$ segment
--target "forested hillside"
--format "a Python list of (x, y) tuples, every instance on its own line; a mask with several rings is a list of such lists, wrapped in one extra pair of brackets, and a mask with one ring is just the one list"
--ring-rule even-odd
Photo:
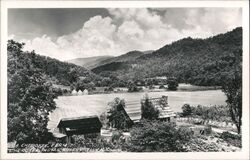
[(47, 125), (49, 113), (56, 108), (54, 100), (58, 95), (58, 93), (52, 85), (55, 84), (70, 85), (76, 89), (75, 85), (79, 83), (81, 78), (85, 81), (84, 85), (89, 85), (92, 81), (96, 80), (97, 76), (84, 68), (76, 65), (63, 62), (51, 58), (38, 55), (33, 52), (23, 52), (23, 48), (24, 44), (19, 43), (9, 39), (7, 48), (8, 52), (8, 103), (8, 141), (16, 141), (19, 143), (45, 143), (52, 137), (48, 132)]
[[(14, 60), (11, 58), (14, 58), (16, 62), (16, 67), (18, 66), (17, 70), (18, 69), (22, 69), (22, 68), (24, 64), (21, 64), (21, 60), (25, 60), (28, 66), (32, 67), (31, 66), (43, 74), (44, 78), (45, 76), (47, 80), (48, 81), (54, 84), (69, 85), (77, 81), (79, 77), (83, 77), (93, 79), (97, 78), (95, 77), (97, 76), (90, 71), (82, 67), (69, 63), (60, 61), (52, 58), (39, 55), (34, 52), (20, 52), (17, 56), (13, 57), (12, 52), (8, 52), (8, 61)], [(10, 66), (10, 62), (9, 64), (8, 69), (13, 69), (14, 66)], [(17, 42), (11, 41), (9, 41), (9, 44), (14, 44)]]
[(66, 61), (70, 63), (71, 63), (84, 67), (88, 69), (91, 69), (96, 67), (100, 65), (101, 62), (109, 59), (113, 58), (113, 56), (95, 56), (97, 57), (82, 58), (78, 58)]
[(176, 77), (179, 82), (184, 82), (199, 85), (204, 85), (208, 86), (213, 85), (221, 85), (226, 78), (231, 72), (234, 66), (242, 62), (242, 28), (240, 27), (229, 32), (205, 39), (199, 39), (185, 38), (163, 47), (149, 54), (143, 54), (138, 57), (135, 56), (133, 60), (122, 62), (118, 61), (114, 61), (108, 64), (103, 65), (93, 69), (92, 71), (98, 74), (105, 75), (114, 75), (121, 79), (142, 79), (142, 78), (159, 76)]
[[(96, 68), (95, 66), (96, 69), (98, 66), (103, 66), (107, 64), (107, 66), (113, 66), (112, 63), (114, 63), (114, 65), (118, 64), (118, 65), (123, 63), (121, 62), (125, 62), (132, 61), (141, 56), (145, 53), (144, 52), (138, 51), (131, 51), (127, 53), (120, 56), (107, 59), (99, 62), (99, 64)], [(110, 70), (112, 70), (116, 69), (114, 68), (112, 69)], [(147, 51), (146, 52), (147, 54)]]

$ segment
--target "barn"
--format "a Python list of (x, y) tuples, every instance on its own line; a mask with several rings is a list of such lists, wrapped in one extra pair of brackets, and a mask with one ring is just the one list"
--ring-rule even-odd
[(68, 118), (62, 118), (57, 126), (57, 127), (59, 130), (59, 134), (56, 135), (62, 134), (60, 135), (65, 135), (66, 139), (66, 140), (69, 144), (71, 139), (70, 137), (73, 135), (86, 135), (90, 134), (95, 136), (99, 136), (100, 134), (102, 125), (98, 117), (99, 116), (93, 115), (95, 116), (87, 116)]

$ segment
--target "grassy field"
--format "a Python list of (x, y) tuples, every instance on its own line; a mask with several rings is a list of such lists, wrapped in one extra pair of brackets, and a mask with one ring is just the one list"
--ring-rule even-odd
[[(48, 124), (48, 129), (52, 129), (56, 127), (61, 118), (65, 118), (83, 116), (95, 115), (99, 115), (107, 109), (108, 103), (112, 101), (116, 96), (125, 100), (125, 102), (132, 101), (136, 101), (140, 102), (141, 99), (145, 96), (146, 92), (138, 92), (136, 93), (125, 93), (103, 94), (88, 95), (78, 96), (62, 96), (55, 100), (57, 105), (56, 110), (49, 115), (50, 120)], [(224, 105), (226, 98), (223, 92), (219, 90), (210, 90), (208, 91), (202, 91), (188, 92), (186, 91), (182, 92), (180, 91), (176, 92), (172, 91), (164, 92), (148, 92), (149, 97), (155, 98), (156, 97), (160, 97), (163, 95), (168, 96), (168, 101), (170, 106), (174, 112), (180, 112), (183, 104), (187, 103), (191, 105), (199, 105), (199, 104), (208, 106), (211, 105)]]
[(197, 91), (212, 90), (221, 89), (221, 87), (219, 86), (197, 86), (189, 84), (180, 83), (178, 87), (178, 91)]

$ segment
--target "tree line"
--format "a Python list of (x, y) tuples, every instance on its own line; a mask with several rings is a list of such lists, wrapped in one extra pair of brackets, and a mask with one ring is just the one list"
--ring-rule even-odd
[(163, 47), (150, 54), (145, 54), (135, 58), (135, 59), (119, 62), (114, 62), (96, 67), (92, 71), (100, 75), (104, 75), (108, 76), (113, 75), (120, 79), (126, 80), (150, 78), (158, 76), (176, 77), (179, 83), (189, 83), (194, 85), (211, 86), (221, 86), (232, 72), (232, 69), (237, 65), (242, 62), (242, 28), (239, 27), (229, 32), (205, 39), (199, 39), (185, 38)]

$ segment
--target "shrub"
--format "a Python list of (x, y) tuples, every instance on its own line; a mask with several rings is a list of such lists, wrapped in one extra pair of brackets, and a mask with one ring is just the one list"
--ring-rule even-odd
[(171, 78), (167, 80), (168, 89), (171, 90), (177, 90), (178, 84), (177, 80), (175, 78)]
[(109, 88), (105, 88), (104, 91), (110, 92), (114, 91), (114, 88), (112, 87), (107, 87)]
[(190, 116), (192, 114), (192, 110), (190, 105), (188, 104), (184, 104), (182, 107), (182, 114), (185, 118), (185, 116)]
[(184, 145), (188, 143), (191, 138), (192, 140), (192, 133), (190, 129), (186, 128), (182, 128), (178, 129), (174, 123), (169, 123), (158, 121), (150, 121), (143, 120), (141, 123), (136, 126), (133, 127), (130, 133), (131, 133), (131, 138), (126, 145), (126, 149), (129, 151), (134, 152), (175, 152), (186, 151), (184, 147)]
[(226, 122), (230, 121), (230, 114), (228, 108), (224, 106), (204, 106), (198, 105), (197, 107), (191, 106), (188, 104), (184, 104), (182, 107), (182, 116), (192, 116), (197, 117), (197, 116), (203, 119), (204, 120), (209, 120), (222, 121), (226, 121)]
[(213, 142), (211, 143), (207, 143), (202, 140), (197, 138), (194, 138), (190, 140), (188, 144), (189, 145), (185, 145), (186, 151), (191, 152), (216, 152), (220, 151), (220, 148), (216, 145), (217, 144)]
[(138, 87), (134, 84), (129, 84), (128, 88), (128, 92), (138, 92), (142, 90), (142, 88), (140, 87)]
[(236, 135), (232, 134), (229, 132), (223, 132), (220, 136), (220, 138), (224, 140), (228, 143), (234, 146), (239, 147), (241, 148), (242, 146), (241, 136), (240, 135)]
[(160, 85), (159, 88), (160, 89), (165, 89), (165, 86), (164, 85)]

